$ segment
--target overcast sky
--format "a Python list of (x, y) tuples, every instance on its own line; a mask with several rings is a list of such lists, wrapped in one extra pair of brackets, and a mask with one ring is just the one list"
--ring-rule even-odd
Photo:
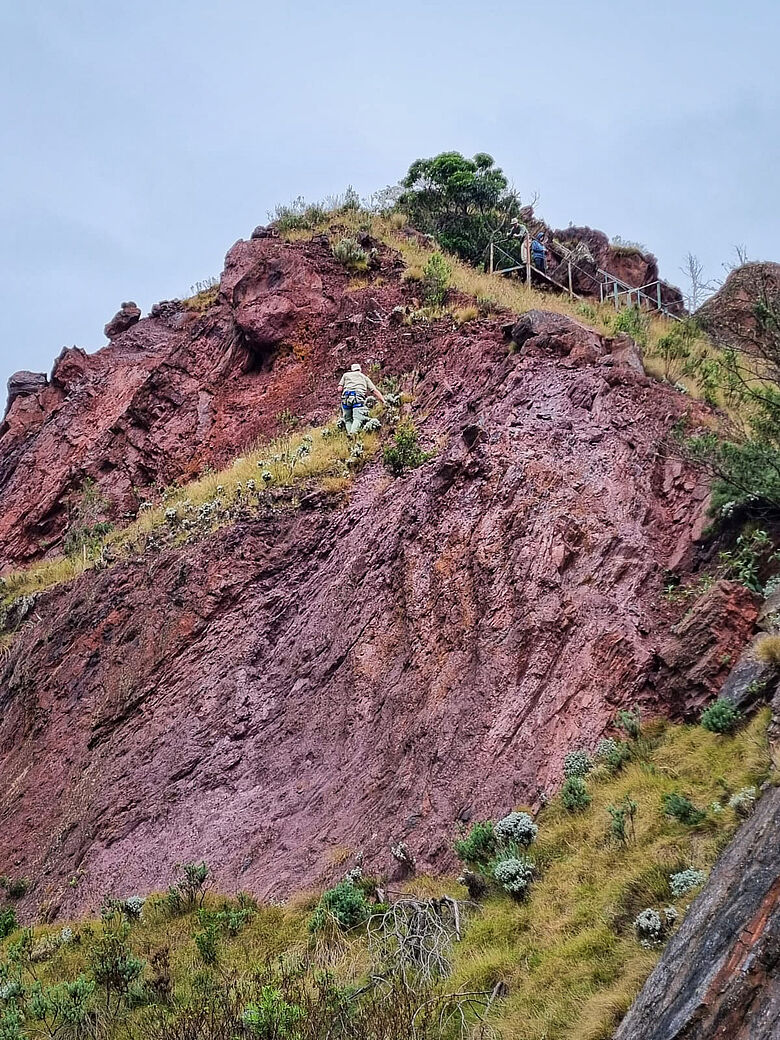
[(662, 277), (678, 282), (686, 253), (694, 251), (714, 277), (739, 243), (754, 258), (780, 259), (780, 81), (777, 53), (780, 13), (778, 0), (685, 0), (637, 3), (628, 0), (429, 2), (418, 0), (270, 3), (263, 0), (0, 0), (0, 268), (0, 380), (19, 369), (48, 370), (62, 346), (76, 344), (93, 351), (105, 343), (101, 329), (123, 299), (135, 299), (145, 311), (158, 299), (185, 294), (196, 281), (219, 274), (227, 247), (266, 220), (268, 210), (303, 193), (310, 200), (343, 191), (350, 182), (363, 195), (400, 179), (413, 159), (446, 150), (490, 152), (524, 197), (539, 193), (538, 213), (555, 226), (584, 223), (648, 245), (660, 259)]

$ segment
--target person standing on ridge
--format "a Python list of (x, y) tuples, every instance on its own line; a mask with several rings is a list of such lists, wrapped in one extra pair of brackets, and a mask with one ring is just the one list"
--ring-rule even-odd
[(341, 408), (347, 434), (356, 435), (370, 416), (365, 403), (369, 391), (376, 395), (380, 402), (385, 403), (385, 398), (369, 378), (362, 373), (360, 364), (354, 363), (349, 370), (343, 374), (338, 385), (341, 392)]
[(533, 239), (531, 246), (531, 253), (533, 266), (542, 273), (546, 273), (546, 248), (537, 234)]

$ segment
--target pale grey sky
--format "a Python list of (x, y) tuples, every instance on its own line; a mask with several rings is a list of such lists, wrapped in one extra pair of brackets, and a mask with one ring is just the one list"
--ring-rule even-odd
[(76, 344), (93, 351), (105, 343), (101, 329), (123, 299), (135, 299), (145, 311), (158, 299), (186, 293), (194, 282), (219, 273), (227, 247), (266, 219), (268, 210), (302, 193), (311, 200), (343, 191), (350, 182), (364, 195), (400, 179), (413, 159), (451, 149), (492, 154), (524, 196), (539, 192), (538, 212), (552, 224), (585, 223), (645, 244), (659, 256), (663, 277), (677, 282), (686, 252), (696, 252), (714, 277), (739, 243), (754, 257), (780, 259), (780, 209), (776, 199), (780, 156), (780, 80), (777, 70), (780, 6), (775, 0), (662, 0), (653, 4), (599, 0), (432, 2), (421, 0), (273, 3), (262, 0), (25, 0), (0, 0), (0, 269), (0, 381), (19, 368), (48, 371), (61, 346)]

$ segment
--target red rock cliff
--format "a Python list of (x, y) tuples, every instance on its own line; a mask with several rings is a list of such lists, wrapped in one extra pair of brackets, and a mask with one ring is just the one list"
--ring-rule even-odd
[(165, 885), (178, 862), (205, 857), (224, 885), (281, 894), (330, 876), (333, 863), (351, 852), (384, 869), (390, 840), (404, 840), (421, 866), (445, 866), (456, 823), (533, 801), (558, 780), (565, 751), (596, 739), (617, 708), (637, 702), (679, 714), (718, 688), (756, 616), (750, 595), (722, 582), (677, 631), (661, 594), (666, 566), (686, 567), (702, 518), (706, 489), (666, 452), (668, 432), (685, 404), (680, 395), (647, 379), (626, 341), (609, 342), (567, 318), (531, 311), (514, 331), (521, 350), (511, 353), (498, 321), (396, 327), (390, 309), (405, 300), (396, 256), (381, 252), (381, 281), (353, 291), (323, 242), (288, 244), (262, 239), (239, 243), (229, 252), (217, 303), (201, 315), (175, 307), (131, 325), (95, 356), (65, 351), (45, 388), (35, 386), (12, 401), (0, 442), (4, 503), (0, 532), (6, 562), (35, 557), (62, 532), (69, 494), (91, 475), (121, 512), (136, 508), (136, 488), (180, 478), (208, 462), (221, 463), (272, 424), (285, 407), (314, 420), (333, 412), (333, 376), (356, 356), (397, 372), (419, 369), (415, 408), (418, 424), (436, 456), (405, 479), (391, 480), (376, 463), (363, 470), (348, 503), (314, 494), (301, 507), (280, 502), (195, 543), (120, 563), (38, 596), (0, 668), (0, 859), (15, 873), (33, 876), (63, 911), (87, 907), (106, 891), (127, 895)]

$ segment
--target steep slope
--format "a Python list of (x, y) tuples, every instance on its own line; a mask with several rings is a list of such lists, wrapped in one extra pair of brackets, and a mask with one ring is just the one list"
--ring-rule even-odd
[[(24, 426), (30, 397), (13, 402), (4, 435), (8, 505), (0, 531), (9, 559), (36, 554), (40, 530), (58, 530), (74, 472), (92, 475), (118, 507), (139, 480), (170, 479), (205, 461), (223, 459), (289, 407), (313, 419), (331, 409), (325, 392), (339, 367), (357, 355), (397, 374), (417, 367), (414, 410), (435, 458), (410, 476), (394, 482), (376, 466), (364, 469), (348, 502), (323, 494), (272, 503), (205, 539), (116, 564), (39, 595), (4, 660), (0, 698), (0, 860), (38, 881), (56, 906), (69, 910), (90, 906), (106, 890), (125, 894), (160, 887), (176, 863), (205, 856), (227, 884), (279, 895), (319, 880), (350, 855), (386, 869), (390, 841), (404, 839), (422, 866), (444, 865), (455, 823), (539, 799), (559, 779), (564, 752), (599, 735), (617, 707), (639, 702), (675, 715), (686, 712), (717, 690), (756, 619), (756, 604), (743, 588), (721, 582), (673, 628), (678, 613), (660, 597), (668, 565), (686, 569), (703, 523), (706, 488), (666, 451), (669, 429), (690, 403), (645, 378), (630, 341), (610, 341), (562, 316), (531, 312), (515, 326), (513, 353), (498, 321), (394, 325), (390, 310), (403, 297), (397, 257), (382, 252), (381, 280), (353, 291), (323, 242), (287, 244), (261, 239), (237, 244), (228, 256), (217, 304), (204, 315), (140, 321), (92, 359), (67, 394), (53, 384), (36, 397), (42, 412)], [(46, 451), (67, 428), (71, 453), (46, 463)], [(34, 481), (47, 488), (42, 512), (32, 509)]]
[(780, 833), (780, 789), (774, 787), (762, 798), (754, 815), (742, 827), (719, 862), (709, 882), (666, 949), (662, 959), (616, 1034), (616, 1040), (774, 1040), (780, 1033), (780, 878), (777, 860), (777, 838)]

